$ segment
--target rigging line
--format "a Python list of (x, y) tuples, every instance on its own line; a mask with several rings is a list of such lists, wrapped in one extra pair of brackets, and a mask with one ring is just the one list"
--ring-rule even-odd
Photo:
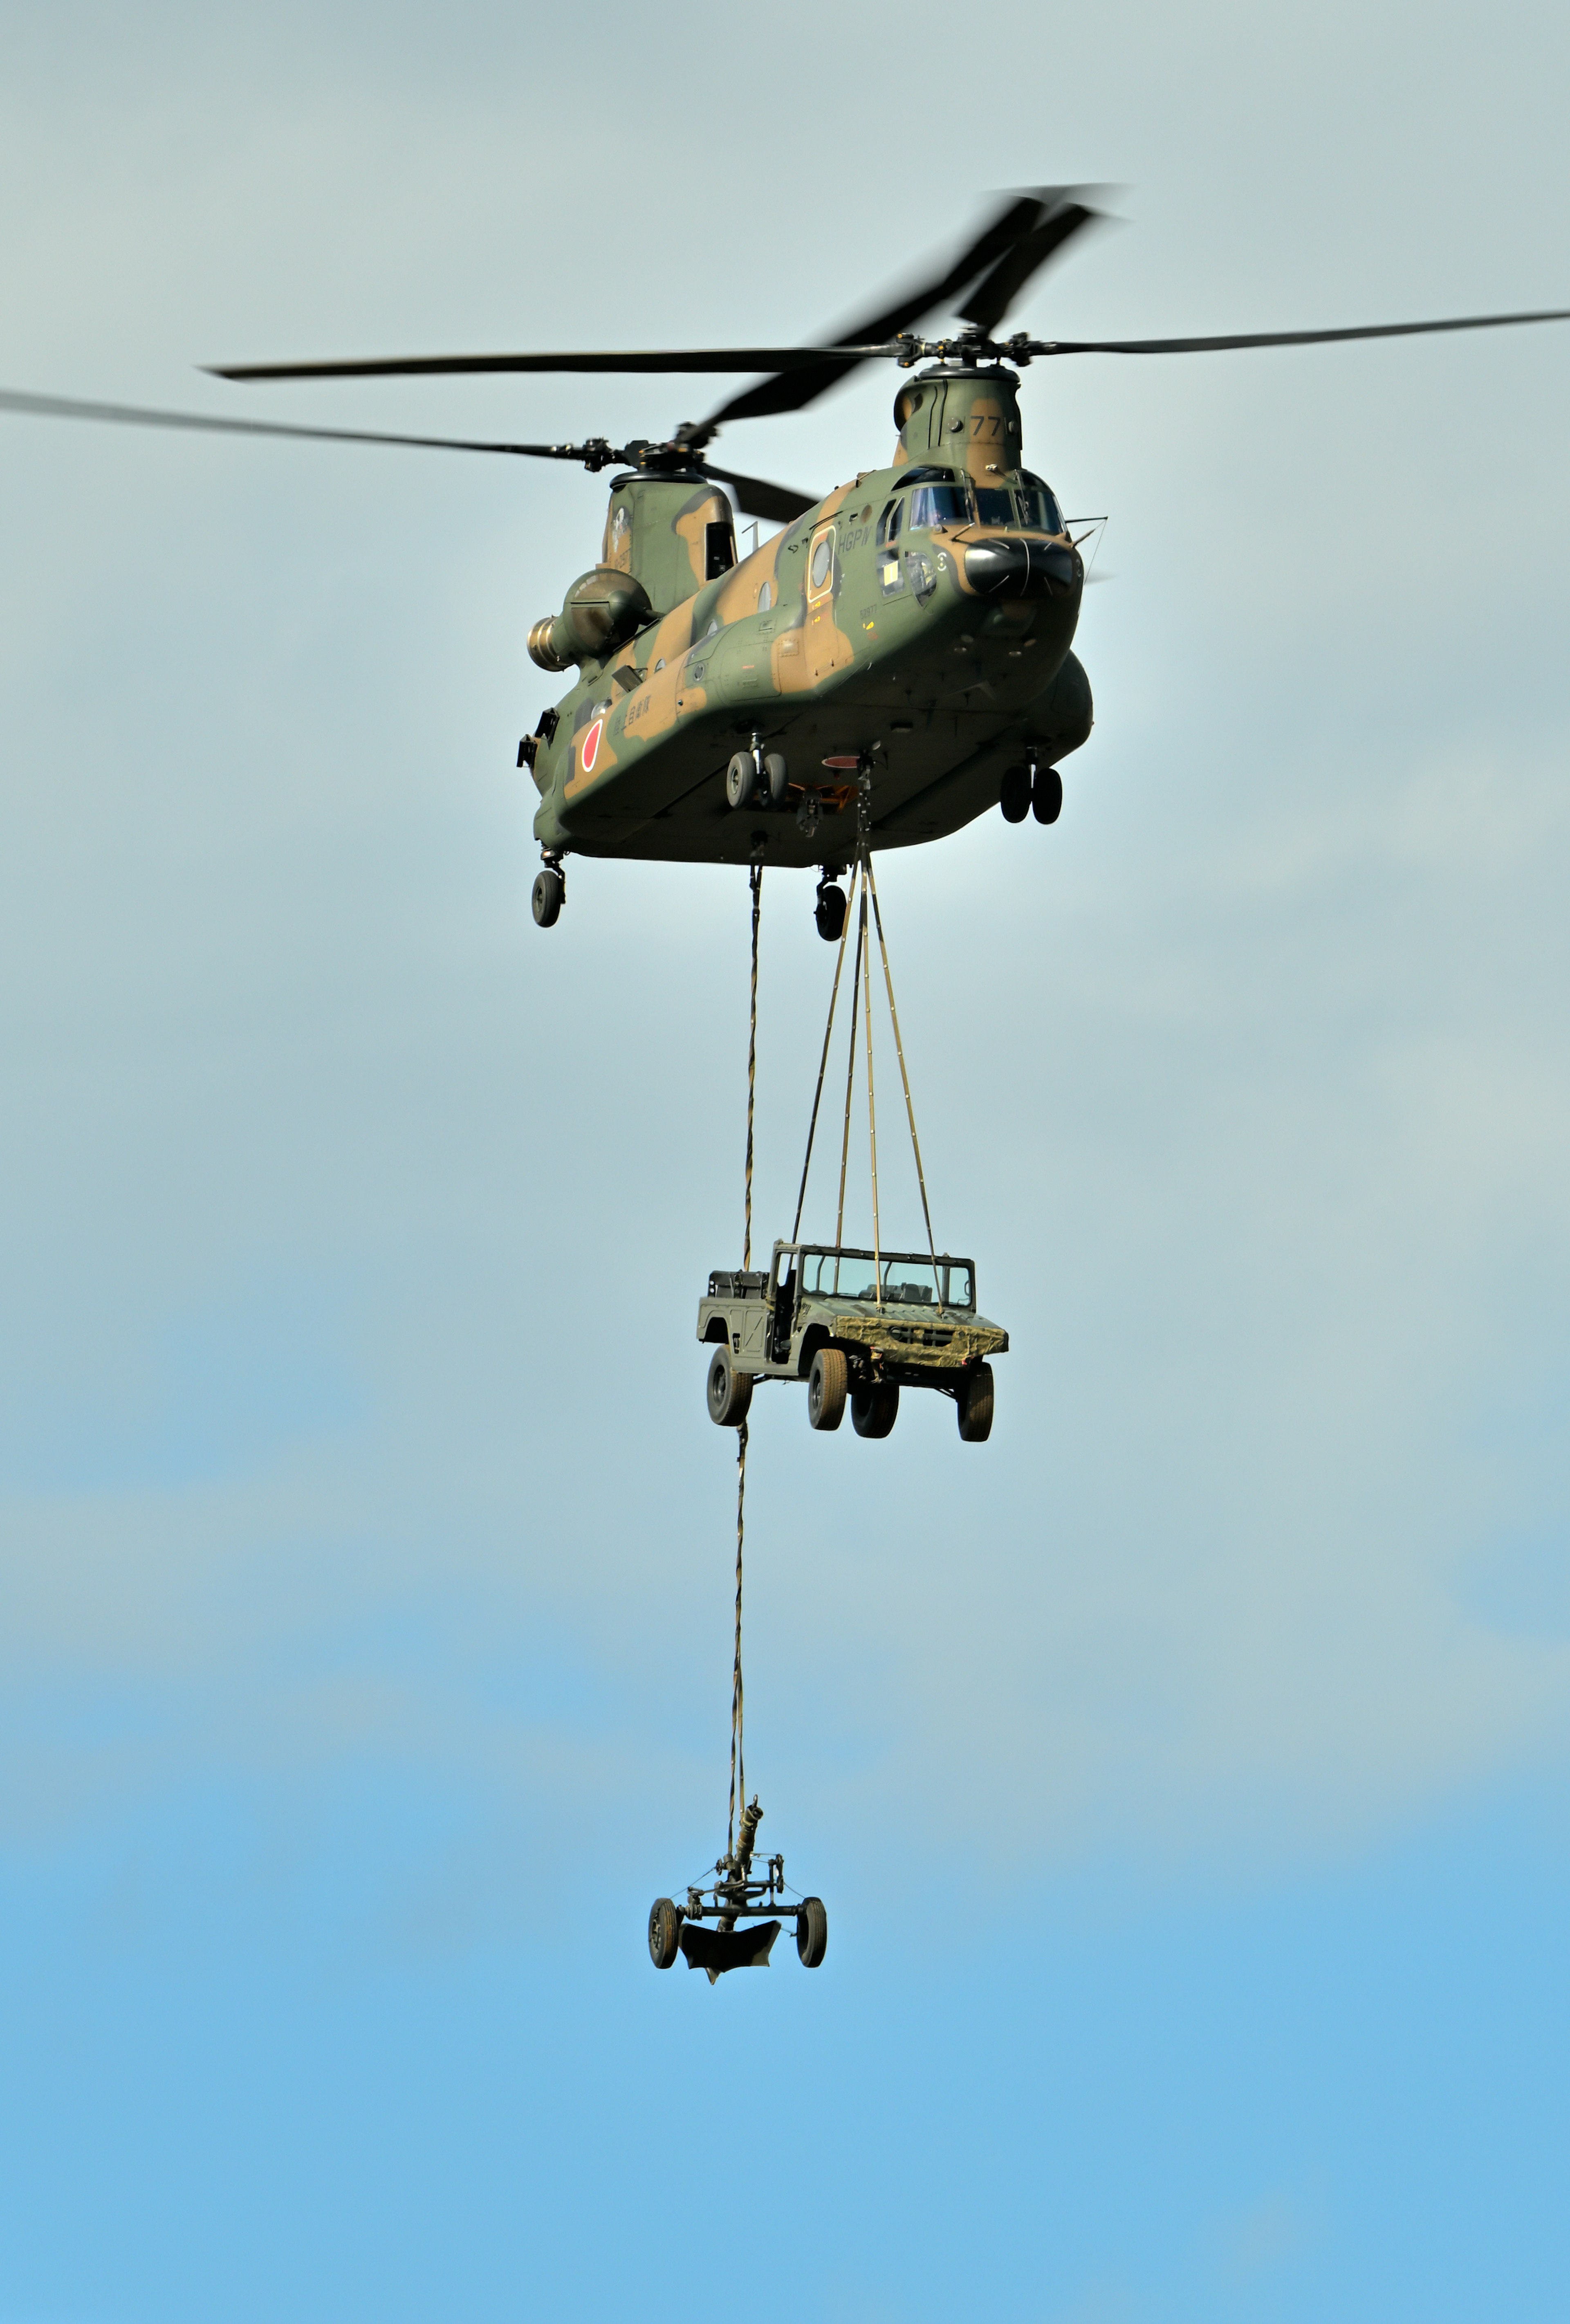
[(891, 1015), (909, 1120), (935, 1283), (940, 1311), (944, 1305), (942, 1283), (937, 1266), (932, 1226), (910, 1084), (898, 1020), (888, 954), (877, 893), (869, 859), (867, 877), (884, 974)]
[[(873, 1211), (875, 1303), (881, 1309), (882, 1301), (878, 1191), (871, 987), (870, 944), (866, 951), (865, 1001), (866, 1060), (867, 1070), (871, 1183)], [(860, 911), (862, 934), (866, 936), (868, 895), (871, 884), (871, 854), (864, 841), (864, 875)]]
[(847, 909), (839, 943), (819, 1069), (809, 1123), (803, 1168), (791, 1237), (792, 1244), (798, 1240), (830, 1045), (837, 998), (849, 933), (850, 917)]
[(749, 867), (752, 900), (751, 987), (748, 1061), (748, 1086), (744, 1176), (744, 1206), (743, 1272), (750, 1270), (752, 1244), (752, 1200), (753, 1194), (758, 968), (762, 863), (755, 862)]
[(745, 1799), (742, 1646), (743, 1574), (745, 1473), (748, 1426), (744, 1417), (738, 1429), (736, 1547), (733, 1690), (729, 1804), (727, 1826), (727, 1857), (734, 1869), (735, 1822), (738, 1770), (743, 1807)]
[[(835, 1242), (836, 1252), (843, 1244), (843, 1218), (847, 1171), (857, 1031), (864, 930), (864, 903), (858, 921), (853, 982), (845, 1102)], [(858, 860), (852, 880), (851, 903), (855, 902), (861, 867)], [(835, 1286), (838, 1288), (839, 1262), (836, 1256)]]

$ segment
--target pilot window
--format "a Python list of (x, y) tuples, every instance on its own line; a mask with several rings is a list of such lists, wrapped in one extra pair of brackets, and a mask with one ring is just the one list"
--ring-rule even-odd
[(1045, 485), (1034, 484), (1019, 491), (1020, 520), (1028, 528), (1060, 535), (1064, 530), (1064, 521), (1054, 494)]
[(910, 521), (912, 529), (949, 525), (957, 526), (970, 521), (969, 497), (965, 486), (957, 484), (922, 486), (911, 494)]
[(977, 486), (975, 493), (978, 522), (984, 526), (1010, 526), (1015, 521), (1011, 494), (1005, 489)]
[(734, 533), (729, 521), (721, 521), (706, 524), (706, 578), (711, 580), (732, 569), (735, 562)]

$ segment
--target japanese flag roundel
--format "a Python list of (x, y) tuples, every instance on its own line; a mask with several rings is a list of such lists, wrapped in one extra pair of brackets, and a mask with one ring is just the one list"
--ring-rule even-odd
[(584, 774), (591, 774), (596, 761), (603, 732), (604, 722), (603, 717), (595, 720), (584, 735), (581, 755), (581, 767)]

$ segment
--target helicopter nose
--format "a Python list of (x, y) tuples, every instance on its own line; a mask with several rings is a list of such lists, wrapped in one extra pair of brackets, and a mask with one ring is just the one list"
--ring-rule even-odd
[(1076, 589), (1083, 581), (1083, 563), (1077, 550), (1069, 545), (1003, 536), (971, 544), (965, 550), (965, 580), (979, 595), (994, 598), (1052, 598), (1065, 596)]

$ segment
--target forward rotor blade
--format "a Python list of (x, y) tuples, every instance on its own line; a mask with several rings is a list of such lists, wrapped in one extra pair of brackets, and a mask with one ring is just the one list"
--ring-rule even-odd
[(1094, 353), (1144, 355), (1216, 351), (1387, 338), (1540, 323), (1570, 318), (1570, 309), (1520, 312), (1395, 324), (1297, 331), (1187, 337), (1094, 342), (1056, 341), (1030, 343), (1029, 353), (1035, 357)]
[(704, 463), (706, 475), (733, 488), (743, 513), (767, 521), (788, 523), (817, 505), (817, 500), (799, 492)]
[(69, 399), (0, 390), (0, 411), (175, 430), (253, 437), (282, 438), (461, 450), (466, 452), (573, 460), (583, 459), (587, 447), (501, 442), (280, 423)]
[(729, 420), (806, 408), (871, 355), (891, 351), (886, 344), (983, 278), (974, 297), (1000, 317), (1020, 287), (1067, 237), (1097, 214), (1074, 198), (1076, 189), (1045, 188), (1011, 197), (941, 274), (910, 283), (873, 317), (864, 317), (833, 336), (832, 346), (790, 366), (766, 365), (774, 374), (729, 400), (693, 433), (692, 441), (704, 442)]
[(786, 347), (582, 351), (322, 361), (202, 367), (212, 376), (236, 382), (391, 376), (439, 376), (481, 374), (576, 373), (587, 374), (663, 374), (785, 370), (817, 364), (828, 356), (859, 354), (860, 349)]
[(1079, 201), (1067, 201), (1019, 240), (985, 274), (958, 310), (965, 319), (989, 334), (994, 330), (1036, 272), (1074, 235), (1102, 215)]

